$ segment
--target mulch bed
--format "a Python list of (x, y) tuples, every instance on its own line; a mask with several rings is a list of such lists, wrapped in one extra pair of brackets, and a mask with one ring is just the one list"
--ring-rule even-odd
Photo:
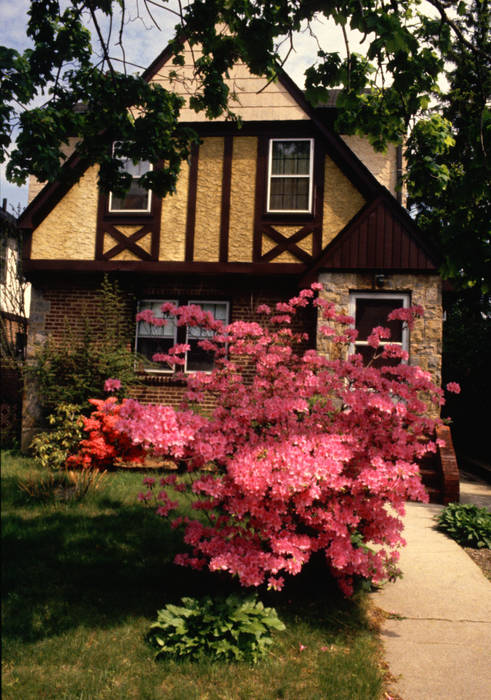
[(479, 549), (464, 547), (465, 551), (469, 556), (481, 569), (487, 579), (491, 581), (491, 549), (483, 548)]

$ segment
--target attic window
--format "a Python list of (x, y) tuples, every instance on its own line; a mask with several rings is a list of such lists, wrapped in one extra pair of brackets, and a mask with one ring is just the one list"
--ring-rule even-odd
[(130, 159), (124, 160), (124, 170), (131, 175), (132, 181), (129, 189), (124, 197), (119, 197), (111, 192), (109, 198), (109, 212), (150, 212), (151, 204), (151, 192), (138, 183), (139, 178), (153, 168), (150, 162), (144, 161), (140, 161), (135, 163)]
[(307, 213), (312, 211), (312, 184), (313, 162), (313, 139), (271, 139), (269, 144), (267, 212), (280, 212)]

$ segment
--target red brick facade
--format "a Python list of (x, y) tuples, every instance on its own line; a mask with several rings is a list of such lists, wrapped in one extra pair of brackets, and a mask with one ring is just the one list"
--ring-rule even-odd
[[(207, 301), (228, 301), (230, 305), (230, 321), (244, 320), (249, 321), (257, 320), (255, 310), (259, 304), (273, 304), (279, 301), (285, 301), (296, 293), (297, 289), (291, 278), (272, 279), (248, 277), (156, 277), (132, 275), (121, 275), (118, 280), (124, 302), (125, 318), (121, 320), (128, 330), (129, 341), (134, 347), (135, 319), (138, 299), (177, 299), (184, 304), (189, 299)], [(100, 325), (100, 276), (59, 277), (55, 280), (52, 275), (40, 277), (34, 281), (33, 312), (36, 322), (31, 336), (45, 337), (50, 336), (57, 342), (66, 341), (68, 337), (75, 342), (81, 340), (88, 324), (93, 330)], [(174, 374), (146, 374), (142, 372), (140, 376), (142, 383), (132, 390), (132, 396), (145, 403), (165, 403), (176, 407), (181, 403), (185, 387), (185, 381), (181, 371)], [(294, 330), (308, 332), (311, 337), (315, 337), (315, 319), (312, 314), (299, 320)], [(35, 349), (32, 345), (29, 349), (31, 356)]]

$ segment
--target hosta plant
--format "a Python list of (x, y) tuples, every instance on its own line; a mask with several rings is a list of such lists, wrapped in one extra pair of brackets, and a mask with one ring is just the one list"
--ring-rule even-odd
[(199, 660), (205, 657), (221, 660), (247, 660), (256, 662), (265, 654), (272, 643), (272, 630), (281, 630), (285, 629), (274, 608), (267, 608), (253, 596), (245, 598), (231, 595), (224, 599), (207, 597), (201, 600), (189, 597), (183, 597), (180, 605), (169, 604), (158, 612), (157, 621), (151, 625), (147, 638), (153, 646), (157, 648), (156, 658), (171, 657)]
[(437, 523), (437, 529), (441, 530), (460, 544), (464, 546), (476, 548), (491, 548), (491, 513), (485, 508), (480, 508), (475, 505), (465, 504), (451, 503), (444, 508), (439, 515), (435, 516)]

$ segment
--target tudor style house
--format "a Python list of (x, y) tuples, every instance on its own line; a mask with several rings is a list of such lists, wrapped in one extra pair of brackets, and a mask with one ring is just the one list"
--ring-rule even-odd
[[(388, 312), (398, 305), (421, 304), (426, 314), (410, 333), (402, 332), (396, 340), (408, 349), (411, 361), (440, 378), (442, 314), (441, 283), (435, 259), (403, 205), (397, 186), (401, 168), (401, 151), (391, 146), (386, 153), (376, 153), (363, 138), (338, 136), (333, 130), (334, 106), (312, 108), (300, 90), (283, 71), (273, 84), (251, 74), (245, 65), (237, 65), (229, 79), (236, 97), (232, 110), (241, 117), (241, 126), (221, 118), (211, 122), (185, 106), (180, 116), (198, 132), (201, 142), (183, 166), (175, 194), (162, 199), (138, 187), (137, 178), (150, 164), (127, 165), (136, 180), (124, 199), (98, 192), (96, 166), (82, 170), (76, 155), (68, 158), (65, 168), (81, 175), (75, 185), (70, 178), (43, 187), (33, 182), (31, 202), (19, 221), (26, 234), (25, 269), (32, 284), (32, 310), (29, 330), (28, 353), (49, 335), (60, 338), (68, 321), (73, 334), (83, 329), (85, 310), (105, 272), (115, 275), (128, 299), (128, 313), (133, 319), (138, 307), (159, 309), (162, 302), (197, 303), (225, 321), (250, 318), (258, 304), (284, 300), (314, 281), (322, 282), (325, 296), (354, 317), (360, 333), (357, 349), (363, 352), (368, 328), (384, 323)], [(210, 360), (197, 346), (198, 337), (190, 336), (185, 368), (177, 373), (148, 364), (138, 395), (141, 400), (177, 403), (183, 393), (182, 373), (208, 368)], [(193, 65), (191, 51), (184, 51), (185, 65), (179, 69), (171, 63), (171, 53), (166, 49), (145, 72), (146, 79), (168, 85), (171, 71), (183, 71), (172, 87), (186, 96), (193, 90)], [(142, 322), (135, 326), (135, 352), (148, 357), (185, 338), (170, 325), (155, 329)], [(26, 438), (33, 432), (33, 401), (24, 405), (24, 430)]]

